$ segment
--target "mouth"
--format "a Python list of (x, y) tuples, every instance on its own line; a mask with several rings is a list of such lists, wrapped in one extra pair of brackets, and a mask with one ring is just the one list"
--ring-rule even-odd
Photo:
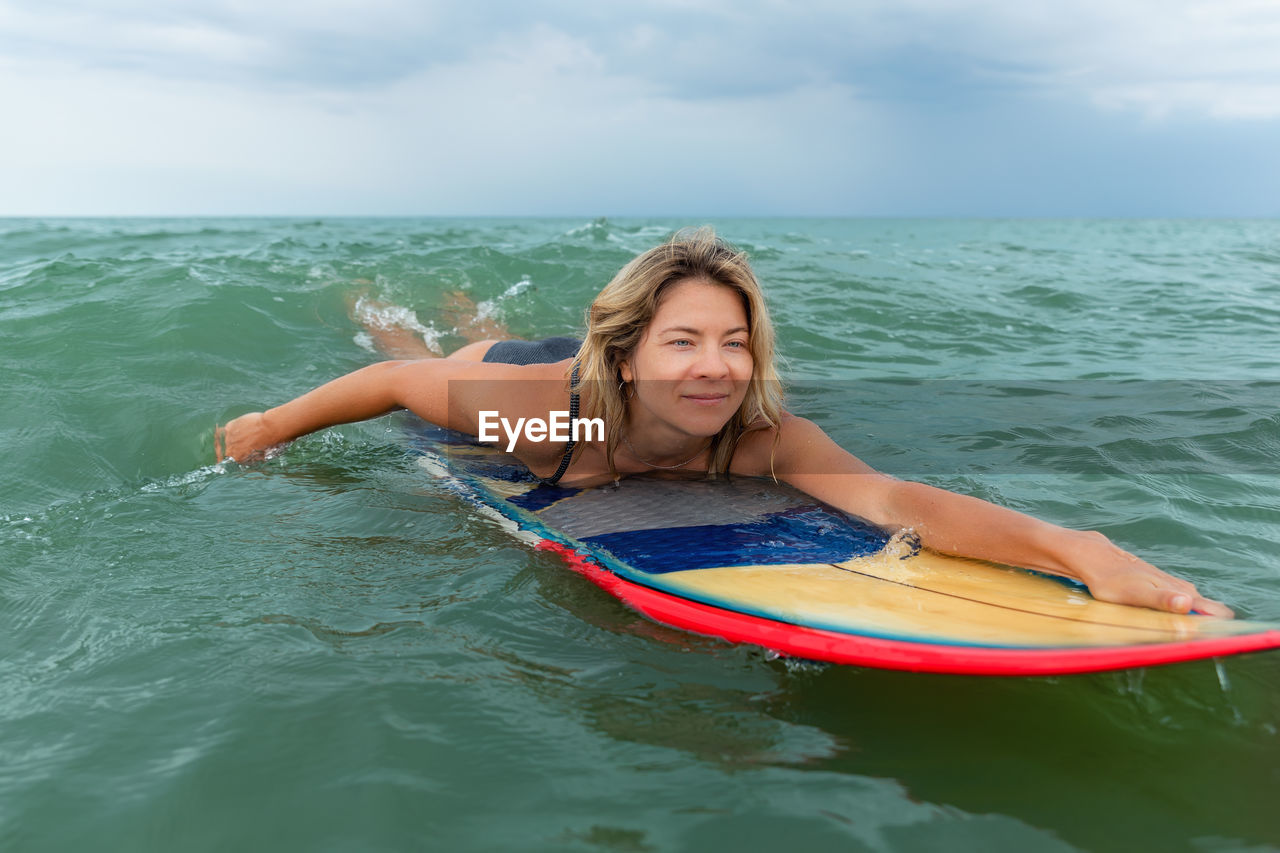
[(712, 407), (721, 404), (729, 399), (728, 393), (700, 393), (683, 395), (683, 399), (687, 400), (697, 406)]

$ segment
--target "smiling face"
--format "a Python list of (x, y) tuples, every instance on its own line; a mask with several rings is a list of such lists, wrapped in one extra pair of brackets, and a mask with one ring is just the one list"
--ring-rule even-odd
[(705, 280), (686, 279), (669, 286), (638, 345), (619, 366), (622, 378), (636, 390), (628, 405), (628, 419), (636, 430), (667, 432), (671, 437), (716, 435), (742, 404), (754, 366), (749, 344), (750, 332), (742, 297), (735, 289)]

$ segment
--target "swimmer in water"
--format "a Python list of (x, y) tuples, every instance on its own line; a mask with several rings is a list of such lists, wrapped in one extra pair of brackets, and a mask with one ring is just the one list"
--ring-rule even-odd
[(476, 339), (445, 358), (434, 357), (424, 342), (390, 328), (375, 331), (385, 351), (400, 357), (362, 368), (268, 411), (241, 415), (216, 431), (217, 458), (250, 462), (274, 447), (321, 429), (406, 409), (436, 425), (479, 436), (482, 412), (497, 412), (514, 424), (519, 417), (548, 420), (553, 412), (575, 411), (575, 417), (602, 419), (605, 435), (575, 442), (553, 442), (525, 432), (516, 436), (510, 451), (538, 478), (576, 487), (607, 483), (624, 476), (664, 470), (774, 478), (889, 531), (913, 531), (923, 546), (936, 551), (1052, 573), (1084, 582), (1096, 599), (1175, 612), (1231, 617), (1229, 607), (1200, 595), (1193, 584), (1170, 575), (1113, 544), (1101, 533), (1063, 528), (979, 499), (881, 474), (836, 444), (814, 423), (785, 411), (775, 365), (774, 332), (760, 286), (746, 258), (706, 229), (681, 232), (629, 262), (590, 304), (584, 340), (558, 338), (535, 342)]

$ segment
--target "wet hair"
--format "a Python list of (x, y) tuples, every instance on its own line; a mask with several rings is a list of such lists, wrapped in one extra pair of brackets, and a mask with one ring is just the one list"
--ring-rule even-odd
[(740, 294), (748, 321), (748, 347), (753, 360), (753, 372), (742, 405), (710, 442), (709, 476), (727, 472), (739, 439), (749, 429), (780, 426), (782, 414), (782, 393), (775, 362), (775, 334), (760, 285), (744, 254), (720, 239), (710, 227), (680, 230), (667, 242), (643, 253), (627, 264), (597, 296), (587, 310), (585, 339), (573, 363), (578, 372), (577, 390), (587, 386), (592, 392), (584, 395), (582, 417), (602, 417), (606, 426), (606, 455), (611, 473), (617, 476), (614, 455), (621, 436), (627, 401), (620, 365), (632, 356), (652, 321), (667, 290), (683, 281), (704, 281), (730, 288)]

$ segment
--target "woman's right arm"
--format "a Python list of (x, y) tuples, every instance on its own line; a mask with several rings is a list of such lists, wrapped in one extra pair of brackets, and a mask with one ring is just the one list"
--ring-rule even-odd
[[(369, 419), (400, 409), (408, 409), (428, 421), (446, 427), (474, 433), (474, 400), (466, 399), (473, 395), (449, 394), (449, 380), (464, 378), (477, 372), (477, 364), (445, 359), (429, 359), (416, 361), (390, 361), (374, 364), (336, 379), (278, 407), (237, 417), (218, 429), (215, 440), (215, 451), (218, 461), (229, 459), (245, 462), (258, 458), (271, 448), (327, 427)], [(471, 383), (480, 388), (487, 383)]]

